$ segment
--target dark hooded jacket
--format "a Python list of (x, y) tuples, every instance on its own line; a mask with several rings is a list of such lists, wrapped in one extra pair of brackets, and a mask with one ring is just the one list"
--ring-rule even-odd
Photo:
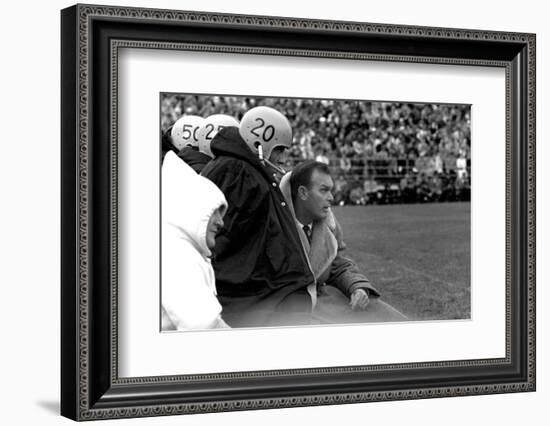
[(205, 165), (211, 160), (211, 157), (195, 148), (190, 146), (186, 146), (178, 152), (178, 156), (197, 173), (200, 174)]
[(232, 326), (253, 326), (307, 323), (311, 319), (312, 301), (306, 287), (314, 281), (314, 277), (308, 265), (292, 215), (271, 169), (262, 163), (248, 147), (235, 127), (228, 127), (221, 130), (212, 141), (211, 148), (215, 157), (203, 170), (202, 174), (213, 181), (223, 191), (228, 203), (228, 210), (224, 218), (225, 225), (217, 237), (213, 263), (219, 300), (223, 307), (222, 317)]

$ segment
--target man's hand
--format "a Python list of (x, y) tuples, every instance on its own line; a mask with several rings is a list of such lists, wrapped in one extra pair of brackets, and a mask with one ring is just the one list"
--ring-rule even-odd
[(350, 300), (350, 305), (352, 310), (365, 310), (369, 302), (369, 298), (368, 293), (365, 289), (359, 288), (354, 291), (351, 295)]

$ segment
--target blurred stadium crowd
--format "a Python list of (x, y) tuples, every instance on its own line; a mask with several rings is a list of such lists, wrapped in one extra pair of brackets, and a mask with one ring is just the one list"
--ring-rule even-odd
[(334, 180), (334, 203), (338, 205), (351, 205), (460, 201), (470, 201), (470, 105), (422, 104), (383, 102), (280, 98), (261, 98), (225, 96), (164, 94), (161, 98), (161, 128), (163, 132), (184, 114), (206, 117), (215, 114), (228, 114), (240, 120), (247, 111), (256, 106), (265, 105), (276, 109), (287, 117), (293, 129), (293, 141), (286, 169), (291, 169), (300, 162), (307, 159), (313, 159), (329, 164)]

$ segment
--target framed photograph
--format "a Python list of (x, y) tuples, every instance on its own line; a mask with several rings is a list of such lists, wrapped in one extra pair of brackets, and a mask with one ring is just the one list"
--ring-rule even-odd
[(61, 11), (62, 83), (62, 341), (61, 414), (75, 420), (119, 418), (531, 391), (535, 389), (535, 35), (528, 34), (85, 5), (76, 5)]

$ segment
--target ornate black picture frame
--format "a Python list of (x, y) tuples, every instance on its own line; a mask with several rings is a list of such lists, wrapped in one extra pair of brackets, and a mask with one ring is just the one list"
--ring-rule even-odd
[[(535, 34), (527, 34), (298, 19), (84, 5), (76, 5), (61, 12), (62, 82), (62, 179), (61, 386), (61, 414), (75, 420), (84, 420), (287, 407), (529, 391), (535, 391)], [(352, 366), (162, 377), (119, 378), (117, 351), (117, 128), (117, 51), (121, 47), (188, 50), (437, 64), (478, 65), (504, 68), (506, 73), (506, 233), (506, 354), (504, 358), (423, 363)]]

